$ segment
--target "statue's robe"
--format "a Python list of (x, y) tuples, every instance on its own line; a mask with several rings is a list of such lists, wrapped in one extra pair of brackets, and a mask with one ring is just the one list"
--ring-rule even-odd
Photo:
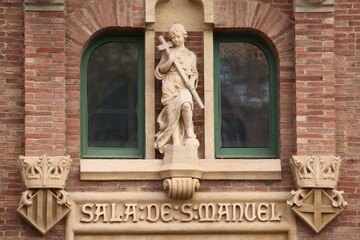
[[(162, 96), (161, 101), (164, 107), (157, 119), (159, 126), (159, 130), (156, 134), (154, 147), (163, 153), (165, 146), (172, 143), (172, 135), (177, 126), (179, 127), (180, 142), (183, 146), (186, 139), (185, 127), (181, 117), (181, 110), (182, 106), (185, 102), (189, 102), (193, 110), (193, 102), (191, 94), (180, 75), (175, 68), (174, 64), (170, 67), (169, 71), (163, 74), (159, 70), (162, 65), (167, 61), (168, 57), (166, 53), (162, 53), (160, 62), (155, 70), (155, 78), (162, 81)], [(174, 53), (178, 62), (182, 67), (187, 76), (196, 79), (195, 88), (197, 84), (198, 75), (196, 67), (196, 58), (195, 54), (186, 48), (181, 50), (177, 50), (173, 48), (171, 49)]]

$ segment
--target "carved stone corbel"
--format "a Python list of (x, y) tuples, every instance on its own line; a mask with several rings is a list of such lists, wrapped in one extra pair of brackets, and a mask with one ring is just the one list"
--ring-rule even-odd
[(28, 157), (20, 156), (18, 160), (18, 165), (26, 191), (23, 192), (21, 197), (20, 204), (17, 210), (21, 217), (43, 234), (46, 234), (49, 230), (69, 213), (71, 209), (68, 197), (68, 193), (64, 190), (66, 181), (72, 161), (69, 156), (62, 156), (48, 157), (44, 155), (40, 157)]
[(198, 179), (190, 178), (169, 178), (164, 180), (163, 185), (164, 190), (167, 192), (169, 197), (173, 199), (188, 199), (192, 198), (193, 195), (196, 190), (199, 190), (200, 186), (200, 183)]
[(170, 145), (165, 148), (163, 163), (163, 166), (160, 172), (161, 177), (164, 179), (163, 184), (163, 189), (167, 192), (169, 197), (173, 199), (188, 199), (192, 198), (196, 190), (200, 189), (200, 184), (199, 180), (201, 177), (203, 172), (200, 166), (198, 157), (197, 156), (197, 148), (189, 146), (172, 146)]
[(298, 217), (302, 220), (317, 233), (318, 233), (332, 220), (340, 213), (347, 204), (342, 195), (345, 192), (336, 190), (336, 186), (338, 180), (341, 161), (340, 157), (332, 156), (293, 156), (290, 160), (290, 164), (298, 190), (291, 190), (293, 198), (287, 201), (288, 204), (294, 207), (292, 209)]

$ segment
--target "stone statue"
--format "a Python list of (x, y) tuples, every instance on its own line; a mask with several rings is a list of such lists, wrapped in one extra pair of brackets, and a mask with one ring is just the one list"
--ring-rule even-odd
[(205, 108), (195, 90), (198, 80), (198, 74), (196, 66), (196, 58), (195, 54), (185, 47), (185, 41), (187, 33), (183, 25), (176, 23), (171, 26), (169, 32), (172, 41), (167, 43), (161, 35), (160, 38), (162, 45), (158, 46), (159, 51), (164, 50), (161, 56), (161, 59), (155, 70), (155, 78), (162, 81), (162, 96), (161, 101), (164, 107), (157, 119), (160, 129), (156, 136), (154, 147), (163, 153), (165, 146), (169, 145), (178, 146), (191, 146), (198, 147), (199, 143), (194, 132), (193, 117), (193, 96), (199, 104), (200, 108)]

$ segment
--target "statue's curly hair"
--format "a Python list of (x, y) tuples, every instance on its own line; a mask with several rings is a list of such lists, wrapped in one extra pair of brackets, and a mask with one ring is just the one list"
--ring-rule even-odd
[(173, 23), (175, 24), (172, 24), (169, 30), (170, 35), (180, 33), (184, 36), (185, 39), (187, 36), (187, 32), (185, 28), (182, 24), (178, 23)]

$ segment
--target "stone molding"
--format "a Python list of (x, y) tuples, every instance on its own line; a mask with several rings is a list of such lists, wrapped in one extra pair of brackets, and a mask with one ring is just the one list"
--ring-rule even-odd
[(337, 156), (293, 156), (290, 160), (290, 164), (298, 190), (291, 190), (292, 199), (288, 200), (287, 202), (298, 217), (317, 233), (318, 233), (331, 221), (339, 214), (343, 211), (343, 209), (347, 204), (342, 195), (344, 191), (338, 191), (336, 187), (339, 176), (341, 162), (341, 158)]
[(294, 0), (294, 12), (300, 13), (301, 12), (305, 13), (308, 12), (334, 12), (334, 0)]
[(17, 210), (21, 217), (44, 235), (55, 225), (69, 213), (71, 209), (71, 205), (68, 198), (68, 193), (64, 190), (72, 161), (70, 156), (45, 156), (34, 156), (28, 157), (24, 156), (20, 156), (17, 162), (19, 170), (21, 174), (24, 185), (26, 189), (22, 194), (19, 206)]
[(25, 11), (50, 11), (48, 12), (57, 11), (64, 11), (64, 0), (25, 0)]

